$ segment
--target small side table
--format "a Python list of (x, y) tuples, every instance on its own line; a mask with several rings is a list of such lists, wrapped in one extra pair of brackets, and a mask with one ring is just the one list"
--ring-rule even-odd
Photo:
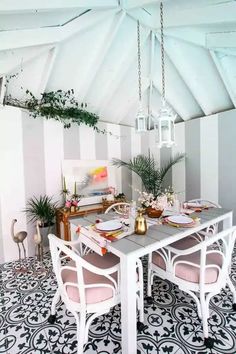
[(60, 239), (61, 237), (61, 223), (63, 223), (64, 239), (66, 241), (70, 241), (71, 239), (70, 224), (69, 219), (73, 218), (74, 217), (82, 217), (88, 215), (86, 214), (95, 213), (100, 213), (104, 212), (104, 208), (102, 204), (92, 204), (94, 205), (81, 206), (78, 211), (72, 212), (68, 211), (63, 208), (57, 209), (56, 216), (56, 227), (57, 235)]

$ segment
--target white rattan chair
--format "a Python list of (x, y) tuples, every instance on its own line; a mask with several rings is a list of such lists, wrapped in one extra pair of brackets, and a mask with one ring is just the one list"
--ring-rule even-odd
[[(210, 237), (218, 232), (218, 224), (215, 224), (211, 225), (205, 229), (191, 235), (186, 239), (179, 240), (172, 244), (168, 246), (165, 248), (173, 251), (174, 249), (181, 250), (188, 248), (194, 245), (199, 242), (202, 242), (206, 237)], [(201, 205), (206, 205), (209, 207), (217, 208), (221, 208), (222, 207), (218, 204), (204, 199), (193, 199), (188, 201), (187, 203), (198, 203)]]
[[(48, 320), (50, 323), (54, 323), (56, 319), (56, 305), (60, 298), (65, 303), (66, 307), (74, 316), (76, 320), (78, 345), (77, 352), (79, 354), (83, 353), (83, 347), (88, 339), (88, 332), (91, 322), (97, 317), (105, 313), (109, 312), (110, 308), (114, 306), (120, 302), (120, 262), (118, 257), (110, 253), (102, 256), (94, 252), (87, 253), (82, 255), (83, 249), (79, 241), (73, 242), (66, 242), (57, 238), (55, 235), (49, 234), (49, 242), (53, 267), (58, 285), (58, 288), (52, 301), (51, 314)], [(143, 282), (142, 268), (137, 267), (137, 297), (140, 321), (143, 322)], [(87, 320), (87, 314), (92, 314)]]
[[(157, 276), (163, 279), (167, 279), (176, 284), (179, 288), (192, 296), (196, 302), (198, 314), (203, 324), (204, 342), (207, 347), (212, 348), (214, 343), (213, 339), (209, 337), (207, 321), (209, 317), (209, 300), (215, 295), (227, 284), (233, 294), (233, 309), (236, 310), (236, 292), (229, 275), (229, 266), (231, 262), (232, 253), (234, 245), (236, 233), (236, 226), (229, 229), (213, 235), (201, 242), (182, 250), (172, 249), (172, 250), (164, 248), (156, 251), (149, 255), (148, 272), (148, 296), (151, 296), (151, 287), (153, 283), (153, 277)], [(199, 293), (199, 299), (196, 294)]]
[(115, 203), (110, 206), (105, 210), (105, 214), (106, 214), (112, 211), (120, 215), (128, 214), (130, 209), (130, 203), (124, 202), (117, 202), (119, 203)]

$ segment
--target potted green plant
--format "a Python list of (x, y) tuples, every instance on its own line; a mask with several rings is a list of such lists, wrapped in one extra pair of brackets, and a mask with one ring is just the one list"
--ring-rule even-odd
[(137, 174), (141, 178), (144, 188), (147, 193), (152, 193), (155, 197), (162, 193), (162, 184), (165, 177), (170, 168), (177, 163), (185, 158), (185, 154), (177, 154), (166, 163), (166, 165), (160, 168), (158, 167), (154, 158), (149, 152), (148, 156), (143, 155), (141, 154), (126, 162), (122, 160), (114, 158), (112, 161), (112, 164), (118, 167), (125, 167)]
[(28, 218), (29, 222), (35, 223), (39, 220), (40, 230), (41, 235), (42, 233), (44, 246), (48, 246), (47, 236), (49, 232), (54, 232), (55, 218), (56, 214), (57, 202), (53, 202), (52, 197), (45, 195), (41, 195), (38, 197), (34, 196), (28, 199), (25, 210), (23, 210), (26, 214)]
[(52, 197), (50, 197), (46, 195), (42, 196), (37, 197), (33, 196), (33, 197), (28, 199), (24, 212), (26, 213), (29, 219), (29, 221), (33, 222), (40, 221), (41, 225), (41, 227), (49, 227), (53, 225), (54, 225), (56, 212), (57, 203), (52, 201)]

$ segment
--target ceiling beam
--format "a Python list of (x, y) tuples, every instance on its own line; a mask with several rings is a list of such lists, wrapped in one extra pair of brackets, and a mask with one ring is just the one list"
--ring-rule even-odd
[[(206, 41), (206, 39), (205, 32), (200, 31), (195, 28), (187, 27), (175, 27), (177, 28), (172, 28), (164, 29), (164, 36), (173, 38), (190, 43), (194, 45), (205, 47)], [(160, 36), (160, 30), (156, 33)]]
[(213, 61), (223, 82), (227, 92), (235, 108), (236, 108), (236, 97), (233, 91), (229, 81), (227, 78), (226, 74), (220, 61), (220, 60), (217, 55), (214, 51), (211, 50), (209, 51)]
[(43, 73), (42, 71), (42, 76), (38, 91), (39, 95), (45, 92), (49, 78), (51, 74), (56, 57), (57, 57), (58, 51), (59, 50), (58, 45), (57, 46), (50, 49), (48, 53), (46, 62), (44, 68)]
[(225, 31), (223, 32), (211, 33), (207, 33), (206, 36), (206, 47), (210, 49), (219, 48), (236, 48), (236, 31)]
[[(129, 97), (129, 103), (126, 105), (119, 105), (120, 109), (116, 110), (116, 113), (113, 118), (114, 118), (113, 121), (116, 121), (118, 125), (119, 124), (128, 116), (130, 111), (137, 102), (137, 111), (139, 107), (139, 99), (137, 93), (136, 95), (136, 90), (133, 90), (133, 93), (131, 97)], [(145, 93), (149, 88), (150, 84), (149, 80), (146, 80), (142, 85), (142, 95), (143, 97)], [(144, 107), (144, 104), (143, 105)]]
[[(168, 106), (172, 108), (175, 113), (177, 113), (177, 115), (183, 119), (181, 114), (178, 109), (177, 110), (171, 102), (170, 98), (166, 96), (165, 99), (166, 102)], [(154, 81), (153, 82), (153, 87), (157, 90), (161, 97), (161, 89), (160, 84)]]
[(58, 10), (79, 9), (104, 9), (117, 8), (118, 6), (117, 0), (74, 0), (50, 0), (52, 1), (44, 0), (1, 0), (0, 5), (0, 14), (16, 13), (42, 11), (54, 11)]
[[(112, 99), (115, 93), (119, 88), (122, 83), (129, 74), (130, 70), (136, 65), (137, 59), (137, 43), (135, 42), (136, 43), (132, 46), (131, 46), (129, 51), (125, 53), (125, 56), (123, 56), (123, 59), (119, 61), (119, 66), (111, 74), (109, 80), (109, 84), (106, 89), (101, 95), (101, 97), (99, 105), (100, 109), (99, 111), (99, 115), (101, 115), (103, 111)], [(148, 30), (140, 39), (140, 44), (141, 50), (142, 50), (147, 40), (150, 33)]]
[(165, 20), (165, 26), (169, 27), (172, 26), (185, 26), (204, 25), (217, 24), (224, 23), (235, 22), (236, 4), (235, 2), (230, 2), (224, 3), (220, 3), (215, 5), (201, 7), (192, 9), (191, 8), (184, 10), (178, 10), (169, 16)]
[(95, 26), (96, 26), (102, 22), (107, 18), (109, 18), (119, 12), (120, 12), (120, 8), (117, 8), (114, 10), (115, 9), (103, 11), (90, 11), (78, 17), (72, 21), (61, 27), (62, 31), (61, 38), (62, 41), (67, 39), (74, 35), (85, 32), (89, 29)]
[(83, 87), (83, 91), (81, 96), (81, 100), (82, 102), (86, 102), (87, 97), (89, 93), (90, 89), (93, 84), (97, 74), (103, 63), (118, 32), (120, 27), (122, 24), (125, 18), (126, 14), (126, 12), (122, 10), (120, 14), (118, 19), (116, 24), (112, 27), (112, 32), (110, 32), (108, 37), (104, 38), (100, 50), (97, 54), (92, 63), (92, 69), (88, 72), (90, 73), (86, 79), (86, 80), (82, 86)]
[[(221, 1), (217, 4), (205, 6), (199, 6), (197, 0), (195, 5), (185, 9), (179, 6), (173, 7), (168, 2), (164, 8), (164, 27), (167, 28), (173, 27), (196, 26), (205, 25), (207, 26), (220, 24), (235, 23), (236, 3), (235, 1), (231, 1), (223, 2)], [(151, 15), (149, 20), (149, 24), (158, 30), (160, 27), (160, 21), (159, 10)], [(139, 10), (134, 10), (130, 12), (134, 14)]]
[(87, 13), (82, 16), (75, 19), (64, 26), (33, 29), (29, 29), (8, 31), (0, 31), (0, 51), (2, 50), (15, 49), (25, 47), (54, 44), (69, 38), (74, 35), (87, 30), (91, 27), (98, 24), (106, 18), (119, 11), (119, 7), (115, 10), (101, 11), (102, 12), (91, 11)]
[(38, 47), (33, 50), (29, 53), (18, 53), (18, 51), (16, 51), (15, 55), (18, 59), (17, 61), (8, 59), (9, 60), (4, 60), (2, 63), (0, 60), (0, 75), (4, 74), (7, 75), (14, 72), (15, 71), (19, 71), (21, 66), (27, 64), (41, 55), (45, 53), (49, 50), (53, 48), (53, 46), (41, 46), (43, 47)]
[[(206, 48), (206, 35), (204, 34), (197, 37), (191, 37), (191, 30), (190, 28), (190, 33), (186, 36), (185, 37), (182, 30), (180, 34), (179, 32), (180, 28), (178, 30), (176, 27), (176, 30), (165, 30), (165, 34), (164, 37), (167, 38), (173, 38), (181, 42), (185, 42), (195, 46), (200, 47)], [(234, 48), (225, 48), (222, 47), (218, 48), (213, 48), (215, 49), (219, 52), (229, 55), (235, 56), (236, 54), (236, 47)], [(160, 36), (160, 35), (159, 31), (155, 33)], [(187, 29), (186, 32), (187, 34)]]
[[(188, 83), (184, 77), (182, 75), (178, 68), (175, 64), (175, 62), (171, 59), (169, 54), (168, 54), (165, 49), (165, 56), (169, 61), (173, 67), (174, 67), (180, 78), (183, 82), (187, 88), (194, 100), (198, 106), (201, 110), (203, 114), (207, 115), (207, 112), (205, 111), (203, 106), (202, 106), (197, 98), (192, 91)], [(160, 45), (161, 37), (157, 34), (156, 33), (156, 37)]]
[(0, 51), (3, 50), (15, 49), (25, 47), (33, 46), (46, 45), (58, 42), (61, 40), (61, 31), (56, 28), (40, 28), (38, 29), (28, 30), (0, 31)]
[(160, 2), (160, 0), (128, 0), (127, 2), (126, 9), (132, 9), (140, 7), (144, 7), (144, 6), (156, 4)]

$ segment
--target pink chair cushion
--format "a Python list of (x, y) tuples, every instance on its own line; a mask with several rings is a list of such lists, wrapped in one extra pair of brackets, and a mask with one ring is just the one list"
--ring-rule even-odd
[(194, 238), (190, 236), (188, 237), (186, 237), (171, 244), (170, 243), (170, 247), (172, 247), (178, 250), (184, 250), (192, 247), (198, 244), (199, 242)]
[[(98, 303), (109, 299), (113, 296), (113, 292), (111, 288), (101, 286), (98, 287), (88, 288), (85, 290), (86, 304)], [(103, 269), (109, 268), (118, 264), (120, 259), (111, 253), (101, 256), (95, 253), (91, 253), (83, 257), (84, 259), (93, 265)], [(109, 284), (113, 286), (112, 282), (104, 276), (93, 273), (83, 268), (84, 281), (85, 285), (92, 284)], [(69, 282), (77, 284), (77, 272), (72, 270), (66, 269), (62, 271), (62, 279), (64, 283)], [(75, 302), (80, 302), (80, 296), (79, 292), (78, 287), (72, 286), (67, 286), (66, 288), (67, 294), (70, 299)], [(111, 275), (116, 282), (117, 280), (117, 271)], [(67, 264), (71, 267), (75, 267), (74, 261)]]
[[(184, 238), (175, 242), (169, 245), (171, 247), (177, 250), (184, 250), (192, 247), (199, 243), (197, 241), (197, 240), (190, 236), (185, 238)], [(152, 262), (157, 266), (165, 270), (166, 270), (166, 265), (165, 263), (164, 258), (159, 255), (158, 257), (154, 251)], [(162, 249), (161, 249), (157, 251), (161, 253), (162, 255), (163, 253)]]
[[(183, 263), (176, 264), (175, 272), (175, 276), (182, 279), (192, 283), (200, 283), (200, 269), (192, 265), (187, 264)], [(210, 267), (205, 270), (205, 284), (211, 284), (216, 282), (218, 278), (218, 270), (214, 267)], [(200, 252), (196, 252), (189, 255), (179, 256), (174, 262), (181, 261), (187, 261), (200, 266)], [(222, 256), (215, 252), (207, 255), (206, 265), (216, 265), (220, 267), (222, 266)], [(156, 266), (161, 268), (165, 270), (165, 262), (162, 257), (158, 254), (154, 252), (152, 257), (152, 261)]]

